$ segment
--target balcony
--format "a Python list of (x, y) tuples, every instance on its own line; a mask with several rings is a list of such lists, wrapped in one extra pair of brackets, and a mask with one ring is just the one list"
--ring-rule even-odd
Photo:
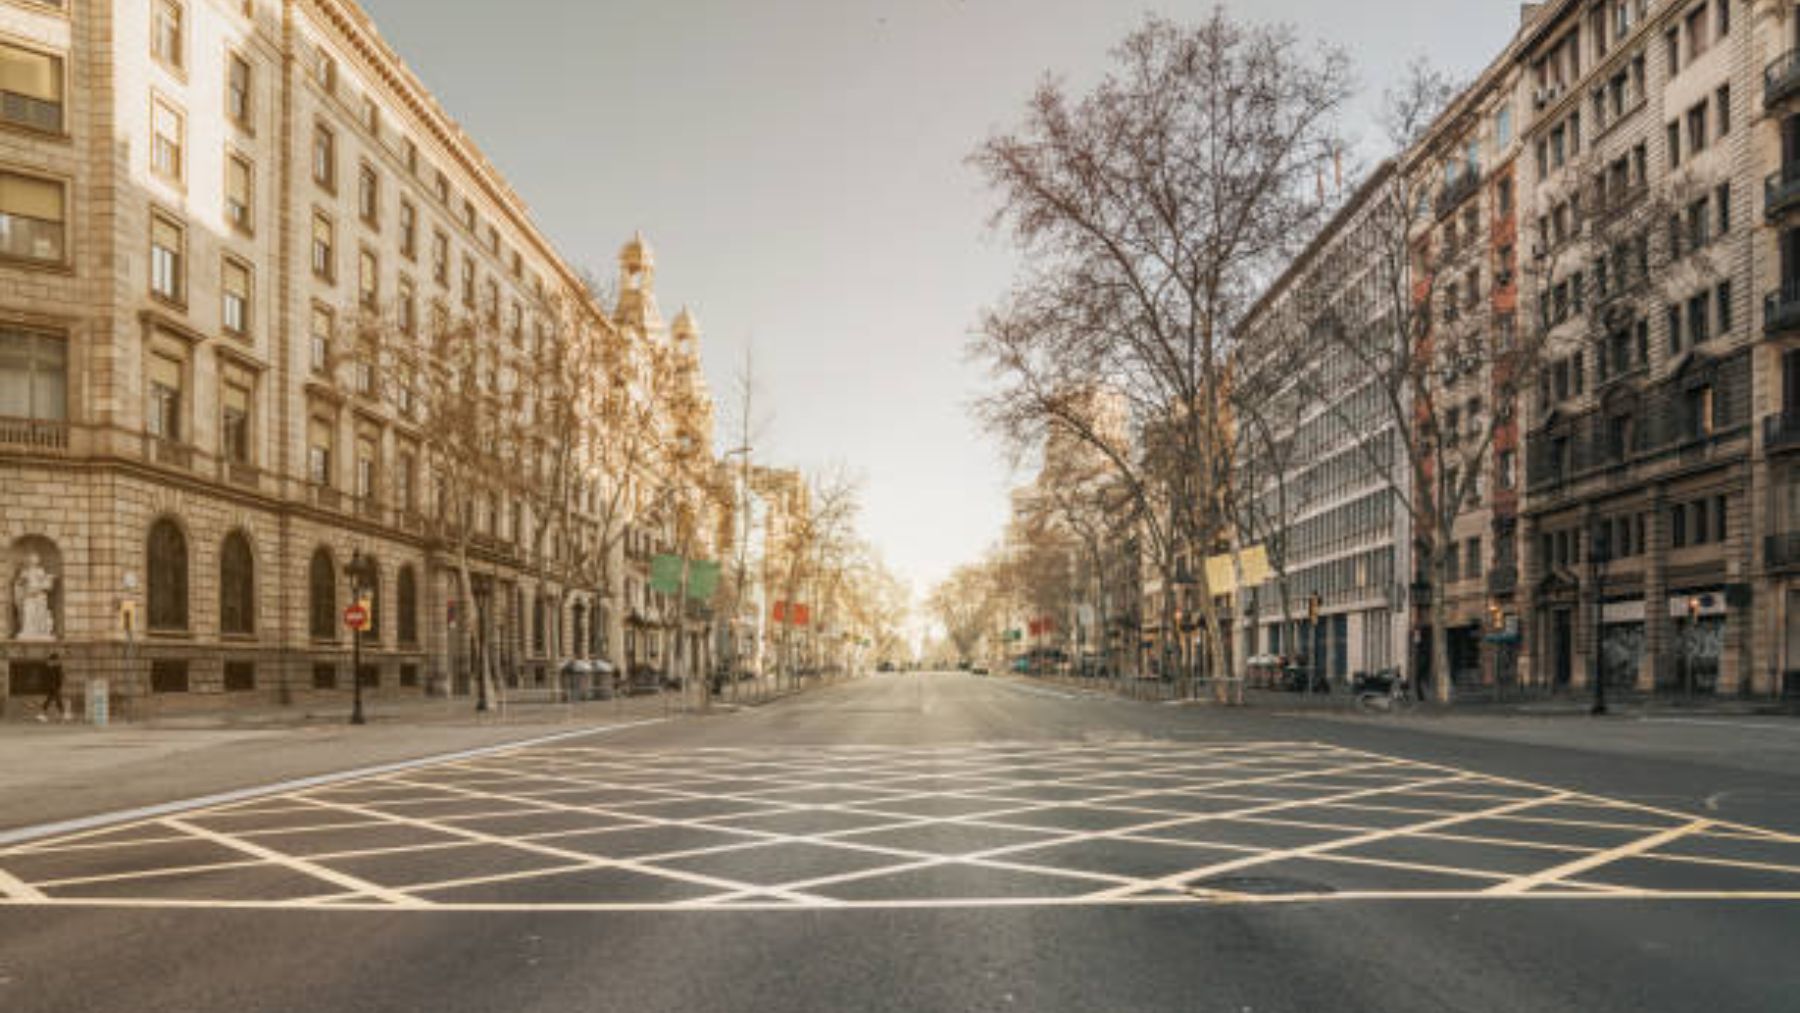
[(1790, 50), (1767, 65), (1764, 72), (1764, 108), (1773, 106), (1788, 98), (1800, 93), (1800, 50)]
[(1481, 176), (1479, 168), (1473, 165), (1467, 165), (1452, 181), (1445, 184), (1438, 192), (1434, 201), (1434, 211), (1437, 217), (1441, 218), (1447, 215), (1480, 188)]
[(311, 504), (316, 507), (328, 510), (336, 511), (341, 509), (342, 497), (338, 490), (328, 485), (314, 483), (308, 485), (308, 497)]
[(1800, 328), (1800, 278), (1790, 278), (1784, 280), (1778, 289), (1767, 294), (1764, 303), (1764, 335), (1772, 337)]
[(1800, 205), (1800, 160), (1786, 161), (1778, 171), (1770, 174), (1765, 181), (1765, 193), (1764, 216), (1767, 221), (1776, 221), (1789, 211)]
[(379, 523), (383, 521), (383, 511), (378, 501), (373, 496), (353, 496), (352, 501), (352, 511), (356, 516), (372, 522)]
[(1765, 566), (1769, 569), (1787, 569), (1800, 567), (1800, 532), (1791, 532), (1765, 536)]
[(192, 469), (194, 453), (193, 447), (152, 434), (146, 433), (144, 437), (143, 455), (145, 459), (164, 466), (185, 469)]
[(69, 427), (68, 422), (0, 416), (0, 451), (20, 452), (43, 455), (63, 455), (67, 453), (69, 444)]
[(1763, 439), (1765, 451), (1785, 450), (1800, 447), (1800, 409), (1785, 409), (1781, 412), (1769, 415), (1763, 419)]
[(261, 472), (257, 467), (246, 462), (223, 460), (220, 465), (222, 476), (228, 483), (253, 489), (259, 488), (261, 483)]

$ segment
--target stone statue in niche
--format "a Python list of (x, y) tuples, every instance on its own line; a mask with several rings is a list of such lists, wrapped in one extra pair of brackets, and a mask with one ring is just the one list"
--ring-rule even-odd
[(25, 563), (16, 574), (12, 588), (17, 617), (15, 639), (22, 641), (41, 641), (54, 640), (56, 636), (54, 611), (51, 603), (57, 577), (42, 567), (39, 555), (34, 552), (27, 554)]

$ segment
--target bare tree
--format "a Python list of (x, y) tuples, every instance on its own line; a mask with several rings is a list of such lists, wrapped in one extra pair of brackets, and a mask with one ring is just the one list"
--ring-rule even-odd
[[(1017, 133), (992, 136), (970, 159), (1002, 200), (993, 224), (1010, 230), (1026, 258), (1027, 272), (1004, 303), (985, 314), (972, 350), (997, 381), (978, 413), (1003, 438), (1029, 446), (1057, 427), (1105, 456), (1134, 500), (1165, 590), (1175, 586), (1182, 557), (1214, 551), (1229, 525), (1218, 492), (1230, 485), (1232, 461), (1227, 364), (1233, 326), (1264, 279), (1280, 267), (1327, 206), (1318, 184), (1339, 150), (1331, 119), (1349, 94), (1347, 63), (1338, 51), (1303, 52), (1291, 30), (1245, 26), (1218, 11), (1191, 28), (1153, 17), (1118, 46), (1113, 71), (1086, 96), (1072, 99), (1055, 80), (1040, 86)], [(1195, 584), (1214, 672), (1227, 671), (1222, 632), (1212, 590), (1200, 566)], [(1126, 398), (1129, 436), (1108, 431), (1089, 409), (1096, 389)], [(1172, 630), (1175, 601), (1164, 593), (1162, 636)]]
[(962, 565), (931, 591), (926, 602), (927, 607), (943, 626), (946, 634), (962, 661), (973, 660), (983, 638), (990, 632), (999, 605), (995, 568), (986, 561)]

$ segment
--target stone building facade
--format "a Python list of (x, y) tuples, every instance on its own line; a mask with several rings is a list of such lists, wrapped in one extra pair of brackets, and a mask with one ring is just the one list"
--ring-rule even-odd
[[(128, 713), (335, 696), (351, 687), (347, 564), (367, 559), (374, 626), (363, 636), (364, 682), (372, 693), (470, 692), (474, 644), (491, 654), (514, 686), (553, 681), (560, 659), (547, 656), (542, 627), (562, 622), (567, 654), (615, 657), (624, 640), (623, 589), (570, 588), (544, 617), (525, 535), (533, 521), (524, 503), (496, 500), (469, 549), (477, 609), (470, 608), (432, 523), (434, 487), (420, 421), (373, 395), (346, 349), (364, 316), (409, 333), (440, 306), (482, 317), (513, 340), (497, 357), (523, 357), (569, 320), (544, 319), (552, 305), (603, 326), (611, 319), (533, 223), (524, 204), (349, 0), (39, 0), (0, 3), (0, 428), (0, 660), (13, 701), (37, 691), (44, 661), (57, 651), (77, 697), (90, 678), (107, 678), (116, 706)], [(24, 607), (36, 601), (27, 573), (33, 559), (50, 578), (51, 637), (20, 636)], [(648, 327), (644, 342), (677, 340)]]

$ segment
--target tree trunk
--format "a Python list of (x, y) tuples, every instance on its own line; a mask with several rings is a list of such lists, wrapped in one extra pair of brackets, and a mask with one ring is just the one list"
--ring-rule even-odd
[(1449, 604), (1446, 592), (1449, 555), (1444, 545), (1454, 546), (1453, 542), (1440, 537), (1438, 545), (1433, 547), (1432, 570), (1434, 577), (1431, 607), (1432, 627), (1431, 663), (1434, 680), (1434, 698), (1438, 703), (1447, 704), (1452, 700), (1452, 673), (1450, 669), (1448, 631)]

